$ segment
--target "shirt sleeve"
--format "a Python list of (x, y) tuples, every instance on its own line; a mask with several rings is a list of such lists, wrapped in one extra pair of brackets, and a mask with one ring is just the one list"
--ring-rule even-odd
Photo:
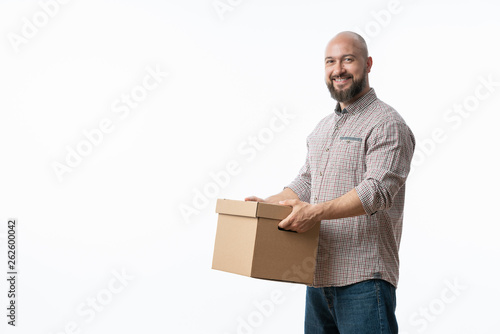
[(408, 175), (410, 170), (411, 161), (415, 147), (415, 139), (409, 127), (403, 122), (396, 120), (389, 120), (379, 125), (367, 139), (366, 164), (366, 174), (362, 181), (355, 189), (362, 203), (364, 209), (367, 214), (371, 215), (380, 210), (386, 210), (392, 207), (395, 196), (406, 181)]
[(309, 154), (307, 154), (306, 162), (305, 163), (294, 180), (290, 184), (286, 186), (296, 193), (301, 201), (310, 203), (311, 191), (311, 176), (309, 160)]

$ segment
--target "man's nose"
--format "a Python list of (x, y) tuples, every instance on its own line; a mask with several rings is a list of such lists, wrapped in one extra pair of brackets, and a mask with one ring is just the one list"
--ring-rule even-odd
[(337, 62), (334, 66), (332, 74), (335, 76), (338, 76), (344, 73), (345, 71), (343, 64), (341, 62)]

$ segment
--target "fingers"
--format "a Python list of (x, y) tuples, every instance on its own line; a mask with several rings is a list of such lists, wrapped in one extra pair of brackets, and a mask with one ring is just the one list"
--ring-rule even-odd
[(291, 225), (293, 224), (292, 217), (293, 219), (295, 209), (294, 205), (298, 204), (300, 201), (293, 199), (287, 199), (289, 200), (284, 200), (279, 202), (280, 205), (290, 206), (294, 207), (291, 213), (283, 220), (278, 224), (279, 227), (286, 230), (289, 230)]
[(278, 224), (278, 227), (285, 230), (289, 230), (289, 228), (291, 224), (290, 219), (287, 217)]
[(308, 230), (307, 226), (309, 223), (309, 219), (304, 214), (304, 209), (308, 204), (301, 201), (297, 199), (289, 199), (278, 202), (281, 205), (292, 206), (292, 212), (283, 220), (278, 224), (279, 228), (300, 233), (304, 232)]
[(261, 198), (254, 196), (250, 196), (248, 197), (247, 197), (243, 200), (247, 201), (262, 202), (263, 202), (265, 201)]

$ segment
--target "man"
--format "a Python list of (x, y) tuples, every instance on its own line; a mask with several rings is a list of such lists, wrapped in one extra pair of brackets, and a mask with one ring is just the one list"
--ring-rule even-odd
[(391, 107), (378, 99), (368, 80), (373, 60), (368, 54), (366, 43), (362, 37), (352, 32), (341, 32), (328, 43), (325, 53), (325, 80), (332, 96), (337, 102), (335, 112), (322, 119), (307, 139), (308, 152), (306, 161), (295, 180), (279, 194), (263, 199), (253, 196), (244, 199), (250, 201), (261, 201), (293, 206), (292, 213), (278, 225), (282, 228), (299, 232), (305, 232), (321, 221), (315, 278), (313, 285), (306, 289), (305, 333), (332, 333), (351, 334), (397, 333), (398, 329), (395, 313), (396, 302), (395, 291), (399, 276), (399, 246), (401, 238), (406, 179), (408, 175), (415, 146), (414, 136), (400, 115)]

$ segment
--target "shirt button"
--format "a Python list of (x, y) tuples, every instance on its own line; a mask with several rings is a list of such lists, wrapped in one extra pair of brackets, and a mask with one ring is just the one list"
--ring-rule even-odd
[(318, 174), (321, 176), (324, 174), (321, 172)]
[(329, 150), (329, 148), (326, 148), (327, 153)]
[(315, 202), (318, 201), (318, 197), (316, 197), (314, 198)]

